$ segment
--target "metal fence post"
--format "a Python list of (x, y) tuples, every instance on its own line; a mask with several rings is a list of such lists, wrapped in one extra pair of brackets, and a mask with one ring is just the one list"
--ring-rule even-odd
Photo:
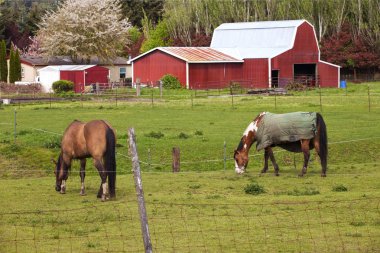
[(226, 141), (224, 141), (224, 160), (223, 158), (224, 166), (224, 171), (226, 171)]
[(154, 100), (153, 95), (153, 89), (152, 87), (151, 94), (151, 106), (153, 107)]
[(321, 89), (319, 86), (319, 98), (320, 102), (319, 100), (320, 104), (320, 110), (322, 113), (322, 100)]
[(16, 144), (17, 132), (17, 112), (15, 108), (14, 113), (14, 141)]
[(368, 112), (372, 111), (371, 110), (371, 106), (370, 95), (370, 88), (368, 85)]
[(137, 196), (139, 212), (140, 216), (141, 227), (144, 245), (145, 251), (147, 253), (152, 253), (152, 245), (150, 237), (148, 222), (146, 209), (145, 205), (143, 188), (142, 183), (140, 168), (139, 160), (136, 145), (136, 139), (134, 131), (134, 128), (129, 128), (128, 134), (129, 142), (129, 151), (131, 156), (132, 162), (136, 192)]

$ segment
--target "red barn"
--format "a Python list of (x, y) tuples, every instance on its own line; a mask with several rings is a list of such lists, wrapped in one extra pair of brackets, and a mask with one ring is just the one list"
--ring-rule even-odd
[(258, 88), (283, 87), (290, 82), (300, 82), (310, 86), (333, 87), (339, 87), (340, 77), (340, 67), (320, 60), (320, 52), (314, 28), (307, 20), (291, 20), (289, 21), (272, 21), (237, 23), (226, 23), (215, 29), (210, 47), (162, 47), (153, 49), (137, 57), (132, 60), (132, 77), (134, 83), (139, 79), (141, 83), (156, 83), (164, 74), (171, 74), (178, 77), (183, 86), (193, 89), (218, 88), (225, 87), (231, 82), (237, 82), (245, 87)]
[(84, 86), (87, 85), (94, 84), (92, 83), (106, 84), (108, 83), (109, 71), (107, 68), (94, 65), (61, 65), (60, 68), (60, 80), (68, 80), (74, 82), (74, 90), (77, 94), (84, 91)]

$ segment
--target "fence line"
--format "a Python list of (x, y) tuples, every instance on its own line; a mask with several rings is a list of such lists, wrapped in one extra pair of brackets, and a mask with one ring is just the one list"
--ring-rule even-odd
[[(218, 159), (210, 159), (198, 161), (181, 161), (181, 164), (188, 165), (194, 164), (213, 163), (219, 163), (221, 162), (234, 160), (234, 158), (230, 157), (229, 158), (225, 157)], [(358, 142), (363, 141), (376, 139), (380, 139), (380, 137), (373, 137), (369, 138), (365, 138), (349, 140), (346, 140), (334, 142), (330, 142), (329, 145), (332, 145), (346, 143)], [(167, 166), (172, 164), (171, 162), (163, 163), (157, 163), (147, 162), (140, 159), (140, 163), (145, 165), (154, 166)], [(62, 136), (62, 134), (47, 130), (38, 128), (28, 127), (31, 129), (39, 132), (51, 134), (59, 136)], [(119, 152), (116, 152), (116, 154), (127, 158), (131, 156), (124, 154), (123, 154)], [(253, 157), (262, 156), (262, 154), (252, 154), (248, 157)], [(274, 151), (275, 154), (279, 153), (288, 152), (285, 150), (281, 150), (277, 151)], [(11, 123), (7, 124), (8, 123), (1, 123), (3, 124), (12, 125)], [(32, 170), (21, 170), (23, 171), (34, 171)], [(37, 170), (35, 171), (39, 171), (41, 170)], [(71, 172), (75, 172), (77, 171), (73, 171)]]
[[(176, 251), (185, 252), (193, 252), (199, 250), (215, 252), (247, 251), (252, 252), (276, 252), (280, 249), (304, 252), (321, 252), (344, 251), (375, 252), (380, 241), (379, 232), (376, 226), (380, 209), (380, 197), (364, 197), (351, 199), (325, 200), (306, 200), (281, 203), (257, 203), (256, 199), (249, 203), (186, 203), (146, 201), (149, 220), (151, 226), (153, 251), (161, 252)], [(98, 204), (79, 208), (64, 208), (34, 211), (14, 211), (0, 214), (1, 226), (7, 229), (7, 234), (0, 238), (0, 246), (7, 252), (38, 252), (43, 249), (56, 252), (141, 252), (143, 247), (139, 242), (143, 239), (136, 234), (139, 230), (137, 209), (125, 208), (125, 201), (118, 203), (109, 202), (105, 205)], [(105, 210), (110, 210), (112, 215), (101, 218)], [(46, 234), (50, 230), (52, 234)]]

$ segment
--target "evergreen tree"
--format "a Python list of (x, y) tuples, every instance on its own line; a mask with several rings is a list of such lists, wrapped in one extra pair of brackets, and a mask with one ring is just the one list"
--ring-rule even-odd
[(14, 67), (15, 75), (14, 73), (15, 79), (15, 81), (21, 81), (22, 77), (21, 72), (21, 63), (19, 50), (16, 49), (14, 55)]
[(14, 83), (15, 81), (15, 63), (14, 65), (15, 59), (15, 55), (13, 47), (13, 45), (10, 50), (9, 67), (9, 83)]
[(6, 55), (6, 45), (4, 40), (0, 42), (0, 81), (7, 82), (8, 73), (8, 69)]

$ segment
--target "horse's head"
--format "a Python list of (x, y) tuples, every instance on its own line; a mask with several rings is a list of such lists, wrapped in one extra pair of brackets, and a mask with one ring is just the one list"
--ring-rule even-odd
[(54, 174), (55, 172), (56, 180), (56, 185), (55, 187), (56, 191), (63, 193), (65, 193), (66, 188), (65, 183), (68, 177), (68, 172), (67, 168), (65, 168), (62, 156), (62, 154), (60, 154), (57, 161), (52, 160), (55, 165)]
[(265, 113), (266, 112), (262, 112), (250, 123), (244, 132), (240, 142), (237, 148), (234, 153), (235, 167), (235, 171), (239, 174), (243, 174), (245, 171), (247, 167), (249, 159), (248, 153), (250, 148), (255, 141), (255, 137), (257, 129), (263, 115), (264, 117)]
[(235, 172), (239, 174), (243, 174), (244, 173), (249, 161), (248, 154), (248, 150), (246, 149), (243, 149), (239, 150), (235, 150), (234, 154), (235, 166)]

